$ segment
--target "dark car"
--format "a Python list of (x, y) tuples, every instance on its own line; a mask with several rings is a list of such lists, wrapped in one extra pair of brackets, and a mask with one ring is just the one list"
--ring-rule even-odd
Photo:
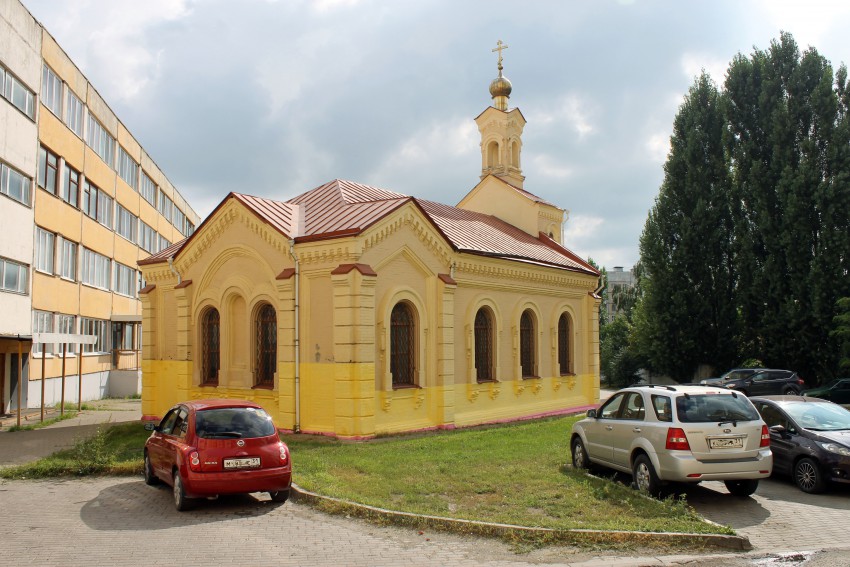
[(179, 512), (190, 508), (197, 498), (212, 497), (222, 494), (235, 494), (267, 491), (274, 502), (285, 502), (289, 495), (291, 483), (291, 464), (289, 450), (281, 440), (269, 414), (260, 406), (252, 402), (237, 400), (192, 400), (177, 405), (168, 411), (159, 424), (148, 423), (145, 428), (152, 431), (144, 447), (144, 475), (146, 484), (153, 485), (161, 481), (172, 486), (175, 506)]
[(801, 490), (808, 493), (818, 493), (826, 489), (830, 483), (850, 483), (850, 411), (834, 403), (816, 398), (793, 396), (767, 396), (750, 398), (770, 430), (770, 444), (773, 454), (774, 473), (790, 475)]
[(803, 391), (804, 396), (814, 397), (828, 400), (838, 404), (846, 405), (850, 404), (850, 378), (838, 378), (820, 387)]
[(699, 381), (700, 385), (708, 385), (715, 386), (722, 385), (726, 382), (730, 382), (734, 380), (744, 379), (757, 372), (764, 370), (763, 368), (736, 368), (730, 370), (719, 377), (713, 378), (706, 378)]
[(722, 385), (727, 388), (740, 392), (747, 396), (758, 395), (801, 395), (806, 383), (793, 371), (772, 369), (763, 369), (748, 376), (726, 381)]

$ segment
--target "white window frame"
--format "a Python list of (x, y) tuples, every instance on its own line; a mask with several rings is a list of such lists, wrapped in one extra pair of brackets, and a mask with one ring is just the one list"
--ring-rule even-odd
[[(28, 293), (28, 282), (29, 266), (15, 261), (0, 257), (0, 290), (7, 292), (25, 295)], [(15, 288), (7, 284), (7, 278), (15, 272), (16, 283)]]
[[(32, 179), (25, 175), (21, 172), (5, 163), (0, 162), (0, 193), (28, 207), (31, 207)], [(17, 188), (13, 191), (13, 187)]]
[(15, 107), (33, 121), (35, 121), (35, 93), (22, 82), (12, 73), (4, 67), (0, 65), (0, 95), (8, 101)]
[[(39, 310), (33, 310), (33, 320), (32, 329), (33, 333), (51, 333), (55, 332), (55, 319), (53, 313)], [(33, 342), (32, 349), (33, 354), (52, 355), (56, 346), (52, 343), (37, 343)], [(41, 349), (44, 345), (44, 350)]]
[(45, 63), (43, 63), (42, 84), (41, 98), (42, 104), (52, 112), (57, 117), (61, 118), (62, 114), (62, 104), (63, 82), (59, 76)]
[[(64, 334), (76, 334), (76, 316), (72, 315), (62, 314), (57, 313), (55, 317), (56, 323), (57, 333)], [(72, 343), (68, 343), (65, 353), (72, 354), (76, 353), (76, 344)], [(61, 354), (61, 346), (57, 346), (57, 354)]]
[(115, 170), (115, 151), (116, 139), (109, 134), (105, 128), (97, 119), (93, 113), (89, 112), (88, 116), (86, 136), (86, 142), (109, 167)]
[(138, 246), (148, 253), (153, 254), (157, 252), (158, 234), (154, 229), (143, 221), (139, 220), (139, 239)]
[(147, 202), (156, 208), (158, 188), (152, 179), (142, 169), (140, 188), (140, 193)]
[(110, 329), (109, 321), (84, 317), (80, 317), (80, 334), (87, 335), (93, 335), (97, 337), (96, 343), (83, 345), (83, 354), (104, 354), (110, 352)]
[(58, 247), (59, 259), (59, 266), (57, 271), (61, 278), (76, 282), (77, 266), (77, 254), (78, 246), (76, 242), (70, 241), (59, 235), (60, 243)]
[(40, 227), (36, 227), (35, 264), (35, 269), (40, 272), (52, 275), (55, 273), (55, 234)]
[(131, 187), (135, 190), (138, 190), (138, 179), (139, 165), (127, 152), (119, 143), (118, 150), (118, 166), (117, 171), (120, 177)]
[(119, 203), (116, 206), (116, 213), (115, 232), (124, 238), (135, 244), (138, 242), (138, 225), (139, 219), (131, 212)]
[(136, 297), (136, 291), (135, 287), (138, 281), (136, 275), (136, 271), (132, 268), (116, 261), (114, 261), (115, 268), (114, 273), (114, 284), (113, 289), (116, 294), (134, 298)]
[(112, 259), (87, 248), (82, 247), (80, 270), (80, 280), (83, 284), (107, 291), (110, 291)]
[(85, 106), (80, 98), (76, 96), (72, 89), (68, 87), (67, 91), (65, 113), (65, 122), (69, 129), (82, 139), (84, 136), (85, 112)]

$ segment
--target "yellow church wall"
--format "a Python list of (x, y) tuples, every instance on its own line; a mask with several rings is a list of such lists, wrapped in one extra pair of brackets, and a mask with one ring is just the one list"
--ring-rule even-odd
[(535, 203), (512, 188), (505, 185), (505, 183), (497, 178), (490, 176), (485, 179), (459, 203), (459, 207), (467, 210), (471, 210), (491, 215), (511, 224), (534, 236), (538, 236), (538, 211)]

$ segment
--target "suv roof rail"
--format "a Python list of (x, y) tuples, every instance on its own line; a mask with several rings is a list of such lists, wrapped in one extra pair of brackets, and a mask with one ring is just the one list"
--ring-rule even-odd
[(666, 385), (656, 384), (649, 384), (645, 386), (651, 388), (663, 388), (670, 391), (677, 391), (674, 387)]

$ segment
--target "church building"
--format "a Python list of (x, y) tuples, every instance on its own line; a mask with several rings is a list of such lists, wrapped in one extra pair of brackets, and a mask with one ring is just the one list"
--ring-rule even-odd
[(141, 291), (143, 318), (143, 415), (160, 418), (177, 401), (202, 398), (237, 398), (253, 400), (267, 409), (281, 429), (365, 439), (379, 434), (467, 426), (566, 413), (587, 408), (599, 400), (598, 324), (600, 272), (565, 247), (562, 238), (566, 211), (526, 190), (521, 168), (522, 134), (526, 121), (518, 108), (508, 109), (511, 84), (503, 73), (500, 41), (498, 76), (489, 86), (493, 104), (475, 119), (481, 135), (482, 168), (479, 183), (453, 206), (349, 181), (333, 180), (286, 201), (230, 192), (190, 237), (138, 263), (148, 285)]

